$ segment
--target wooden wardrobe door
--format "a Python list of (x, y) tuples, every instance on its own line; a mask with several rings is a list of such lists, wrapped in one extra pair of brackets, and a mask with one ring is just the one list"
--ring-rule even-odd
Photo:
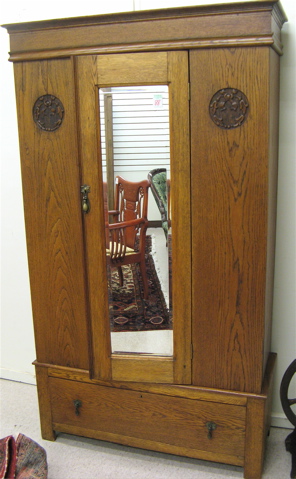
[[(277, 121), (270, 121), (271, 113), (277, 111), (278, 56), (271, 48), (245, 48), (191, 51), (190, 64), (192, 99), (191, 117), (192, 127), (192, 180), (193, 302), (193, 344), (194, 348), (193, 385), (220, 388), (255, 393), (260, 393), (267, 359), (270, 348), (270, 332), (273, 259), (276, 187)], [(229, 89), (228, 92), (236, 91), (241, 99), (238, 124), (220, 125), (211, 118), (210, 109), (215, 93), (222, 103), (215, 106), (220, 108), (225, 98), (225, 111), (229, 105), (222, 89)]]
[[(85, 369), (89, 368), (83, 248), (81, 220), (79, 169), (78, 165), (73, 62), (69, 59), (36, 61), (19, 63), (14, 64), (20, 142), (27, 242), (37, 358), (38, 363), (43, 363)], [(50, 95), (60, 101), (64, 112), (63, 120), (60, 126), (54, 130), (43, 129), (34, 122), (33, 108), (38, 98), (43, 109), (43, 95)], [(46, 111), (51, 114), (56, 106)]]
[[(76, 69), (79, 128), (79, 149), (82, 168), (82, 181), (90, 186), (91, 211), (84, 218), (90, 306), (93, 377), (97, 378), (130, 381), (142, 381), (172, 383), (191, 383), (191, 251), (190, 218), (190, 163), (188, 89), (188, 51), (179, 52), (164, 52), (85, 56), (76, 57)], [(173, 283), (174, 351), (173, 356), (159, 356), (144, 354), (111, 354), (106, 266), (105, 233), (101, 154), (99, 131), (99, 87), (125, 86), (126, 85), (169, 85), (171, 161), (171, 196), (172, 214), (174, 223), (172, 236), (173, 266)]]

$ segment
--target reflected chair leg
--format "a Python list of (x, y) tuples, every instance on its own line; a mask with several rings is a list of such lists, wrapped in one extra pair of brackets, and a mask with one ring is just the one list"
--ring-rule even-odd
[(119, 281), (121, 287), (123, 286), (123, 282), (124, 282), (123, 278), (123, 274), (122, 269), (119, 265), (118, 269)]
[(145, 259), (143, 259), (140, 263), (140, 269), (142, 277), (143, 285), (143, 293), (144, 299), (148, 300), (148, 281), (146, 272), (146, 268)]

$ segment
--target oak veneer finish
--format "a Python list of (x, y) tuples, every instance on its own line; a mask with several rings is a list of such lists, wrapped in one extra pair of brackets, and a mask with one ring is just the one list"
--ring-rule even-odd
[[(44, 365), (35, 363), (37, 371), (42, 371), (43, 379), (47, 381), (46, 401), (39, 399), (43, 425), (44, 437), (50, 440), (54, 439), (54, 430), (152, 450), (236, 465), (244, 466), (244, 477), (248, 479), (257, 479), (261, 477), (264, 454), (265, 439), (268, 431), (269, 422), (264, 418), (270, 414), (270, 405), (273, 371), (276, 354), (271, 354), (268, 361), (262, 391), (259, 395), (190, 386), (91, 380), (87, 371)], [(213, 432), (212, 440), (208, 438), (207, 422), (215, 420), (217, 427)], [(80, 400), (79, 415), (75, 411), (74, 400)], [(53, 412), (47, 408), (48, 394)]]
[[(187, 443), (187, 449), (204, 450), (208, 453), (213, 453), (218, 450), (221, 455), (233, 456), (235, 463), (239, 465), (243, 465), (246, 408), (239, 406), (167, 396), (164, 401), (161, 395), (135, 391), (119, 390), (108, 387), (50, 378), (50, 384), (51, 400), (53, 408), (53, 423), (60, 424), (67, 424), (76, 428), (94, 429), (103, 433), (111, 433), (122, 437), (127, 436), (175, 447), (183, 447)], [(209, 440), (206, 425), (209, 418), (218, 424), (217, 430), (213, 432), (213, 440)], [(72, 398), (78, 398), (82, 404), (79, 415), (75, 415)]]
[(280, 32), (282, 24), (287, 19), (278, 1), (264, 1), (220, 5), (192, 7), (96, 16), (80, 18), (54, 20), (7, 25), (5, 26), (11, 35), (11, 59), (15, 61), (20, 60), (69, 56), (74, 54), (97, 53), (114, 53), (132, 51), (136, 52), (154, 50), (162, 50), (186, 48), (213, 48), (223, 46), (269, 45), (281, 52)]
[[(36, 343), (37, 360), (72, 367), (89, 368), (87, 324), (85, 320), (87, 306), (85, 292), (82, 232), (79, 190), (80, 184), (77, 146), (75, 105), (73, 101), (75, 94), (72, 60), (54, 60), (38, 62), (15, 63), (15, 88), (16, 92), (23, 187), (29, 268)], [(61, 97), (68, 116), (62, 128), (53, 133), (40, 130), (32, 120), (32, 109), (36, 99), (49, 91), (54, 91), (57, 97)]]
[[(275, 88), (277, 81), (269, 82), (269, 71), (273, 71), (273, 53), (266, 47), (254, 48), (195, 50), (190, 53), (191, 76), (192, 174), (193, 181), (192, 198), (195, 213), (192, 218), (193, 264), (193, 291), (204, 291), (203, 295), (193, 294), (193, 317), (199, 317), (193, 324), (193, 338), (194, 352), (200, 359), (193, 362), (193, 383), (197, 385), (260, 393), (268, 354), (270, 350), (270, 329), (272, 296), (272, 260), (269, 242), (273, 243), (275, 215), (275, 208), (270, 208), (270, 203), (275, 201), (276, 191), (274, 159), (277, 153), (277, 136), (269, 133)], [(226, 130), (216, 127), (207, 111), (209, 99), (222, 85), (233, 86), (244, 92), (248, 99), (250, 112), (242, 127)], [(257, 338), (266, 338), (265, 344)], [(274, 73), (276, 80), (279, 73)], [(216, 67), (225, 64), (224, 68)]]
[[(277, 169), (279, 56), (282, 52), (280, 30), (286, 18), (279, 1), (263, 1), (129, 13), (6, 25), (10, 38), (10, 60), (14, 62), (28, 253), (37, 358), (36, 367), (42, 436), (54, 441), (56, 430), (171, 453), (244, 466), (245, 479), (261, 479), (265, 440), (269, 424), (272, 383), (275, 355), (270, 352), (270, 346)], [(174, 357), (111, 354), (108, 316), (102, 178), (99, 156), (100, 148), (98, 102), (98, 86), (148, 84), (169, 84), (170, 99), (172, 215), (174, 219), (173, 250)], [(214, 94), (224, 88), (240, 89), (248, 99), (248, 115), (241, 127), (221, 130), (210, 118), (209, 105)], [(32, 108), (38, 97), (50, 93), (62, 101), (65, 111), (62, 126), (53, 132), (41, 131), (33, 120)], [(91, 214), (84, 216), (81, 211), (80, 184), (91, 184)], [(217, 427), (209, 440), (206, 424), (213, 420)], [(74, 400), (80, 400), (79, 416), (75, 413)]]

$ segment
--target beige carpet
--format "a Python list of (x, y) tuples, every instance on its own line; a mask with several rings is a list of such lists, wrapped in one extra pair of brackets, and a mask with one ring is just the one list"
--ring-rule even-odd
[[(0, 380), (0, 438), (20, 432), (30, 437), (46, 449), (49, 469), (49, 479), (212, 479), (243, 478), (243, 468), (185, 458), (127, 447), (109, 443), (63, 434), (59, 435), (55, 442), (43, 441), (40, 435), (37, 396), (36, 386), (4, 380)], [(272, 428), (268, 440), (263, 479), (289, 479), (291, 466), (291, 455), (285, 451), (284, 441), (290, 430)]]

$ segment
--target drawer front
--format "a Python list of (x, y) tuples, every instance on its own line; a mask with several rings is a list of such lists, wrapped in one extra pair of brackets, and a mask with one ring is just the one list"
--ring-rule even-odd
[(243, 457), (244, 453), (246, 408), (241, 406), (217, 403), (120, 389), (54, 378), (49, 378), (53, 421), (54, 425), (65, 425), (77, 427), (77, 430), (98, 431), (114, 434), (118, 436), (135, 438), (184, 448), (203, 450), (208, 452)]

